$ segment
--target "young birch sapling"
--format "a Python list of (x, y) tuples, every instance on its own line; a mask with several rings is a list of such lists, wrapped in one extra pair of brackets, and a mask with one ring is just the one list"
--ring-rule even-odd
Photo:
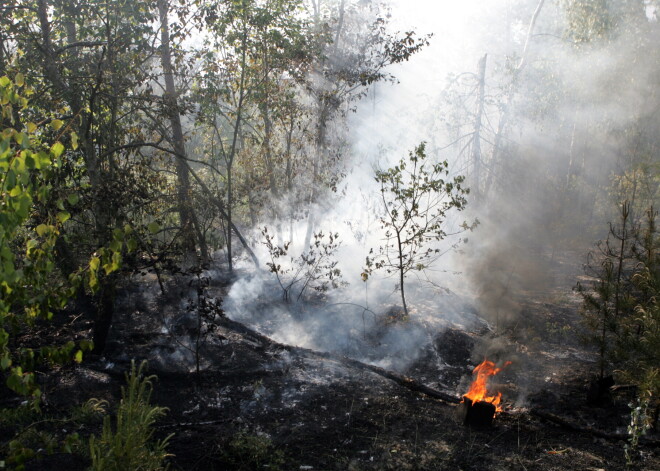
[[(426, 146), (423, 142), (395, 166), (385, 170), (377, 170), (375, 178), (380, 185), (383, 210), (380, 220), (381, 226), (384, 231), (384, 241), (375, 254), (373, 247), (366, 261), (366, 267), (361, 277), (365, 282), (374, 269), (384, 269), (388, 274), (397, 275), (399, 279), (398, 285), (405, 316), (409, 314), (405, 294), (404, 280), (411, 271), (423, 271), (432, 265), (446, 250), (433, 243), (443, 240), (449, 235), (446, 231), (445, 224), (447, 214), (452, 208), (461, 211), (466, 207), (469, 189), (462, 187), (464, 176), (449, 177), (448, 161), (437, 163), (430, 162), (426, 153)], [(478, 221), (469, 225), (465, 222), (461, 225), (456, 233), (474, 229)]]

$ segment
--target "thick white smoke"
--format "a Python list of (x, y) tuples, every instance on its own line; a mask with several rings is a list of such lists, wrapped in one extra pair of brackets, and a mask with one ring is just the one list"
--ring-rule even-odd
[[(556, 229), (552, 223), (582, 201), (561, 199), (547, 183), (548, 175), (571, 179), (580, 177), (587, 181), (606, 181), (625, 141), (604, 129), (624, 129), (648, 114), (658, 121), (656, 92), (658, 75), (657, 51), (642, 62), (634, 32), (627, 32), (586, 54), (562, 37), (564, 19), (558, 2), (545, 2), (530, 36), (529, 25), (540, 1), (507, 0), (479, 1), (400, 1), (392, 2), (393, 29), (434, 34), (429, 47), (389, 71), (399, 79), (399, 84), (375, 84), (349, 121), (349, 141), (352, 164), (328, 210), (319, 217), (318, 231), (338, 233), (343, 246), (334, 254), (347, 285), (329, 294), (325, 301), (297, 307), (281, 302), (281, 290), (271, 272), (253, 273), (233, 286), (226, 304), (229, 315), (257, 324), (280, 341), (323, 350), (337, 350), (388, 366), (402, 368), (442, 329), (452, 325), (470, 329), (485, 321), (491, 325), (509, 322), (519, 314), (515, 294), (549, 285), (547, 264), (551, 262), (556, 248), (579, 235), (579, 228)], [(436, 159), (448, 159), (455, 173), (471, 174), (470, 161), (452, 143), (453, 110), (447, 99), (451, 76), (477, 73), (478, 62), (487, 53), (486, 80), (487, 111), (484, 120), (491, 132), (483, 140), (484, 161), (493, 148), (499, 120), (508, 112), (503, 143), (515, 153), (516, 161), (499, 163), (488, 201), (473, 202), (469, 214), (457, 214), (447, 222), (455, 227), (465, 219), (479, 218), (481, 223), (465, 247), (465, 254), (450, 251), (431, 271), (408, 278), (408, 297), (412, 308), (411, 323), (379, 331), (399, 301), (396, 278), (377, 272), (366, 283), (360, 278), (367, 255), (382, 244), (384, 236), (378, 220), (379, 189), (374, 179), (374, 169), (389, 167), (422, 141), (428, 141)], [(527, 42), (526, 64), (514, 82), (512, 69), (519, 63)], [(466, 98), (467, 118), (475, 114), (474, 98)], [(301, 223), (294, 240), (302, 241), (306, 225)], [(259, 258), (268, 261), (268, 252), (260, 245)], [(292, 247), (290, 253), (297, 255), (303, 247)], [(593, 218), (605, 217), (592, 209)], [(657, 23), (651, 25), (657, 39)], [(442, 242), (444, 249), (455, 240)]]

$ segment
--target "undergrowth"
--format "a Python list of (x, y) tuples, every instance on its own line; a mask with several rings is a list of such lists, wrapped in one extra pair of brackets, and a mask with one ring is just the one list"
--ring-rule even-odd
[(154, 423), (166, 413), (167, 408), (151, 405), (150, 400), (153, 387), (151, 382), (156, 376), (145, 376), (146, 362), (142, 362), (138, 368), (132, 361), (130, 374), (126, 374), (127, 386), (122, 388), (122, 398), (116, 414), (114, 428), (110, 416), (104, 418), (102, 433), (99, 439), (92, 434), (89, 444), (93, 471), (146, 471), (168, 469), (163, 460), (168, 456), (166, 448), (171, 435), (162, 440), (153, 441)]

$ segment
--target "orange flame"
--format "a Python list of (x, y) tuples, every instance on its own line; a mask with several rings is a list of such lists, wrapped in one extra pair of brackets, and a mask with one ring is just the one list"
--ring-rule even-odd
[(500, 391), (496, 396), (488, 396), (488, 389), (487, 387), (489, 378), (501, 372), (504, 367), (508, 366), (512, 362), (508, 361), (500, 368), (496, 368), (494, 362), (485, 360), (473, 370), (473, 374), (477, 375), (471, 385), (469, 391), (463, 396), (470, 399), (473, 403), (481, 401), (492, 403), (496, 408), (496, 412), (501, 412), (502, 409), (500, 405), (502, 395)]

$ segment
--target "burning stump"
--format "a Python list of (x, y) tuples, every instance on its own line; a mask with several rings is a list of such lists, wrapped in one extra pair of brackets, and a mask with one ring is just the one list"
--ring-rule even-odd
[(469, 397), (465, 396), (459, 406), (457, 412), (458, 419), (465, 425), (480, 428), (487, 428), (492, 426), (492, 423), (496, 413), (496, 406), (490, 402), (480, 401), (473, 402)]
[(477, 427), (490, 427), (497, 412), (502, 410), (500, 405), (502, 394), (488, 395), (488, 382), (489, 378), (499, 373), (505, 367), (512, 363), (506, 361), (501, 368), (496, 367), (494, 362), (484, 359), (484, 361), (474, 369), (473, 374), (477, 375), (472, 383), (468, 392), (464, 395), (463, 400), (459, 406), (457, 414), (459, 419), (466, 425)]

